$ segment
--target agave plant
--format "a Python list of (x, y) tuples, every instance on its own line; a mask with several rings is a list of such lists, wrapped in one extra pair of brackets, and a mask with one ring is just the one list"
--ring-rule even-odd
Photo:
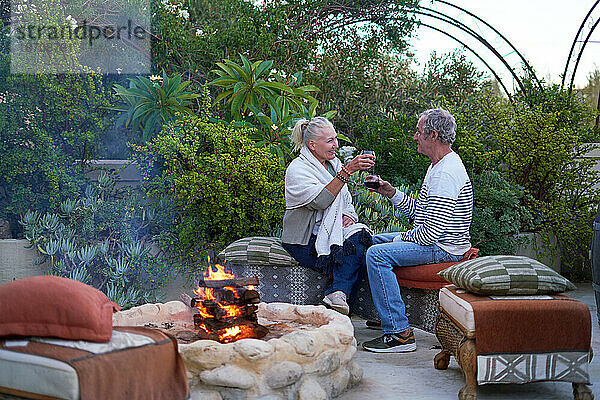
[[(115, 177), (106, 173), (99, 181), (86, 187), (84, 195), (78, 198), (64, 200), (59, 207), (60, 213), (28, 211), (23, 215), (20, 222), (23, 226), (25, 235), (31, 246), (39, 251), (40, 263), (48, 261), (50, 268), (48, 273), (70, 278), (92, 285), (105, 292), (113, 301), (117, 301), (122, 307), (128, 307), (149, 299), (161, 297), (160, 290), (169, 278), (170, 272), (155, 255), (150, 254), (152, 244), (147, 235), (149, 224), (148, 216), (154, 213), (151, 207), (143, 206), (140, 197), (130, 189), (120, 189), (115, 187)], [(130, 220), (123, 216), (132, 214)], [(149, 210), (143, 213), (142, 208)]]
[[(371, 228), (375, 234), (389, 232), (399, 232), (409, 229), (409, 222), (402, 212), (391, 204), (388, 199), (381, 195), (367, 190), (363, 187), (362, 183), (367, 173), (361, 172), (351, 176), (350, 188), (353, 198), (353, 203), (360, 220)], [(409, 190), (407, 186), (399, 186), (398, 189), (405, 192), (411, 197), (416, 198), (419, 193)]]
[(164, 123), (174, 121), (176, 113), (193, 113), (189, 107), (192, 103), (191, 100), (200, 96), (200, 95), (185, 91), (191, 82), (182, 80), (181, 74), (177, 74), (170, 79), (164, 71), (162, 77), (154, 76), (148, 78), (141, 76), (129, 79), (129, 89), (115, 83), (114, 87), (115, 93), (124, 100), (125, 104), (112, 109), (122, 112), (119, 122), (125, 122), (125, 126), (130, 127), (135, 131), (142, 129), (143, 140), (150, 139), (158, 123), (161, 128)]

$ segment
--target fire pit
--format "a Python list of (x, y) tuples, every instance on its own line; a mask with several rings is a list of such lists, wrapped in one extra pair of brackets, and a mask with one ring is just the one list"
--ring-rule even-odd
[[(213, 282), (207, 283), (194, 293), (199, 297), (189, 304), (179, 301), (173, 301), (163, 304), (148, 304), (113, 314), (113, 325), (140, 325), (153, 326), (167, 331), (178, 338), (180, 353), (184, 360), (192, 393), (191, 400), (281, 398), (307, 400), (331, 399), (359, 383), (362, 378), (362, 370), (351, 360), (356, 351), (356, 341), (353, 335), (353, 327), (349, 318), (322, 306), (306, 306), (283, 303), (253, 303), (248, 299), (255, 299), (252, 286), (255, 281), (242, 281), (228, 282), (228, 286)], [(224, 313), (213, 302), (223, 305), (233, 305), (245, 311), (242, 318)], [(246, 338), (248, 333), (263, 339)], [(213, 310), (205, 313), (202, 308)], [(231, 277), (220, 280), (236, 280)], [(205, 289), (225, 289), (209, 291)]]

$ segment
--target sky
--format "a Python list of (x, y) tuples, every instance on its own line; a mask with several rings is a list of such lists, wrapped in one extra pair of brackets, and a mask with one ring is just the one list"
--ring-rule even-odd
[[(573, 41), (581, 23), (597, 0), (447, 0), (451, 3), (469, 11), (485, 21), (502, 34), (527, 60), (534, 69), (538, 78), (543, 78), (548, 82), (561, 83), (561, 79)], [(521, 66), (517, 54), (495, 34), (483, 24), (467, 14), (437, 1), (421, 0), (421, 6), (437, 10), (464, 23), (473, 29), (494, 45), (511, 66)], [(428, 59), (431, 52), (445, 53), (462, 47), (459, 43), (430, 28), (421, 26), (416, 33), (416, 37), (411, 40), (412, 50), (422, 67)], [(473, 38), (448, 24), (430, 17), (421, 16), (422, 22), (446, 31), (464, 42), (479, 54), (501, 77), (511, 92), (514, 82), (510, 79), (505, 79), (510, 73), (495, 56)], [(600, 25), (594, 30), (584, 51), (575, 76), (575, 87), (582, 87), (586, 85), (589, 73), (600, 66)], [(593, 10), (591, 23), (584, 30), (584, 37), (591, 31), (591, 27), (600, 17), (600, 3)], [(465, 54), (482, 70), (489, 72), (488, 68), (466, 49)], [(576, 47), (576, 55), (580, 47), (579, 43)]]

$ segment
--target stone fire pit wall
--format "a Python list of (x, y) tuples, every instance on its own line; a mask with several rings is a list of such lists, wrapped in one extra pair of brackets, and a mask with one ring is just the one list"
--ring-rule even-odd
[[(201, 340), (188, 344), (179, 344), (179, 350), (184, 360), (191, 390), (191, 400), (259, 399), (264, 400), (286, 399), (293, 400), (322, 400), (334, 398), (359, 383), (362, 378), (362, 369), (352, 361), (357, 347), (350, 318), (321, 306), (307, 306), (284, 303), (260, 303), (258, 310), (259, 323), (287, 322), (308, 325), (277, 338), (268, 340), (244, 339), (233, 343), (223, 344), (213, 341)], [(143, 305), (144, 312), (136, 308), (115, 314), (114, 325), (140, 325), (148, 322), (165, 323), (175, 316), (184, 314), (186, 307), (182, 302), (170, 302), (165, 304)]]

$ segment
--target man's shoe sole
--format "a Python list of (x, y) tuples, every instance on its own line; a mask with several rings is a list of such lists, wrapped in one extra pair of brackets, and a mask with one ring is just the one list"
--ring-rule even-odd
[(363, 344), (363, 349), (367, 351), (379, 353), (402, 353), (411, 352), (416, 350), (416, 343), (412, 343), (412, 344), (401, 345), (393, 347), (383, 349), (371, 348), (365, 347)]
[(331, 302), (326, 296), (323, 300), (323, 302), (327, 307), (332, 309), (344, 315), (348, 315), (349, 313), (349, 307), (345, 307), (336, 305)]

